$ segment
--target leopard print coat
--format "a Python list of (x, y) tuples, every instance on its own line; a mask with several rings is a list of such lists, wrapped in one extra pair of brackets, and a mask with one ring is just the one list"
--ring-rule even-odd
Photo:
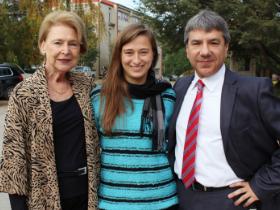
[[(27, 196), (29, 210), (61, 210), (57, 176), (53, 140), (52, 115), (49, 96), (48, 95), (47, 82), (44, 68), (40, 67), (32, 76), (16, 86), (9, 101), (8, 110), (5, 121), (3, 148), (2, 156), (0, 164), (0, 191), (15, 194), (23, 195)], [(97, 189), (99, 179), (100, 159), (99, 154), (100, 152), (97, 132), (95, 127), (95, 123), (92, 119), (92, 114), (89, 95), (93, 85), (92, 80), (80, 74), (74, 73), (70, 73), (70, 80), (72, 84), (73, 92), (81, 108), (84, 118), (87, 159), (89, 189), (88, 190), (88, 209), (91, 210), (97, 209), (98, 204)]]

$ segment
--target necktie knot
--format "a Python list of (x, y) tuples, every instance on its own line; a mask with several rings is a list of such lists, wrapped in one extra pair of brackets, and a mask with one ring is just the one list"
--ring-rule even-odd
[(197, 86), (198, 90), (200, 90), (201, 91), (205, 85), (202, 80), (199, 79), (197, 82)]

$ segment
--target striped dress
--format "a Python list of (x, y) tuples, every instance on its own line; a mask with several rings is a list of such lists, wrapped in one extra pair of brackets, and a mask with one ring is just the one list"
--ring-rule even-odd
[[(149, 210), (164, 209), (169, 207), (178, 203), (178, 199), (176, 193), (176, 187), (168, 161), (166, 152), (152, 152), (151, 130), (149, 125), (146, 125), (145, 131), (143, 136), (140, 135), (140, 131), (141, 117), (144, 99), (132, 99), (134, 110), (132, 111), (131, 106), (127, 106), (127, 110), (125, 114), (117, 118), (113, 127), (111, 136), (104, 135), (101, 125), (102, 110), (100, 108), (100, 87), (97, 87), (92, 94), (93, 111), (100, 138), (102, 151), (101, 156), (101, 177), (99, 191), (99, 208), (109, 210), (113, 209), (120, 210)], [(175, 100), (175, 94), (172, 89), (168, 89), (162, 93), (163, 102), (165, 109), (165, 125), (167, 125), (170, 119), (172, 113)]]

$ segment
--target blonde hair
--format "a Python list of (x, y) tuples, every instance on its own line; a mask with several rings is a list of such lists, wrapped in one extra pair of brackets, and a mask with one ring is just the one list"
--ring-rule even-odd
[(45, 41), (52, 26), (60, 24), (66, 25), (74, 29), (77, 34), (78, 38), (81, 43), (80, 53), (85, 53), (87, 50), (86, 28), (83, 21), (76, 13), (68, 11), (55, 11), (50, 13), (44, 18), (44, 19), (41, 24), (39, 32), (38, 47), (39, 45), (39, 48), (43, 41)]

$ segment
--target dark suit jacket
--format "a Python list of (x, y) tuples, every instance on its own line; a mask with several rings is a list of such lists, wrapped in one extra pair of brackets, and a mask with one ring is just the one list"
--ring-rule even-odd
[[(280, 149), (276, 139), (280, 139), (280, 100), (272, 95), (272, 84), (270, 79), (266, 78), (249, 77), (241, 76), (227, 69), (225, 73), (225, 77), (222, 90), (221, 103), (221, 115), (220, 126), (225, 154), (229, 164), (238, 177), (249, 181), (252, 188), (261, 201), (269, 200), (280, 192)], [(168, 144), (170, 164), (174, 166), (174, 151), (176, 143), (176, 122), (184, 97), (193, 78), (193, 77), (184, 77), (178, 80), (174, 86), (177, 98), (173, 115), (170, 123), (169, 134), (169, 146)], [(208, 110), (211, 111), (211, 106)]]

